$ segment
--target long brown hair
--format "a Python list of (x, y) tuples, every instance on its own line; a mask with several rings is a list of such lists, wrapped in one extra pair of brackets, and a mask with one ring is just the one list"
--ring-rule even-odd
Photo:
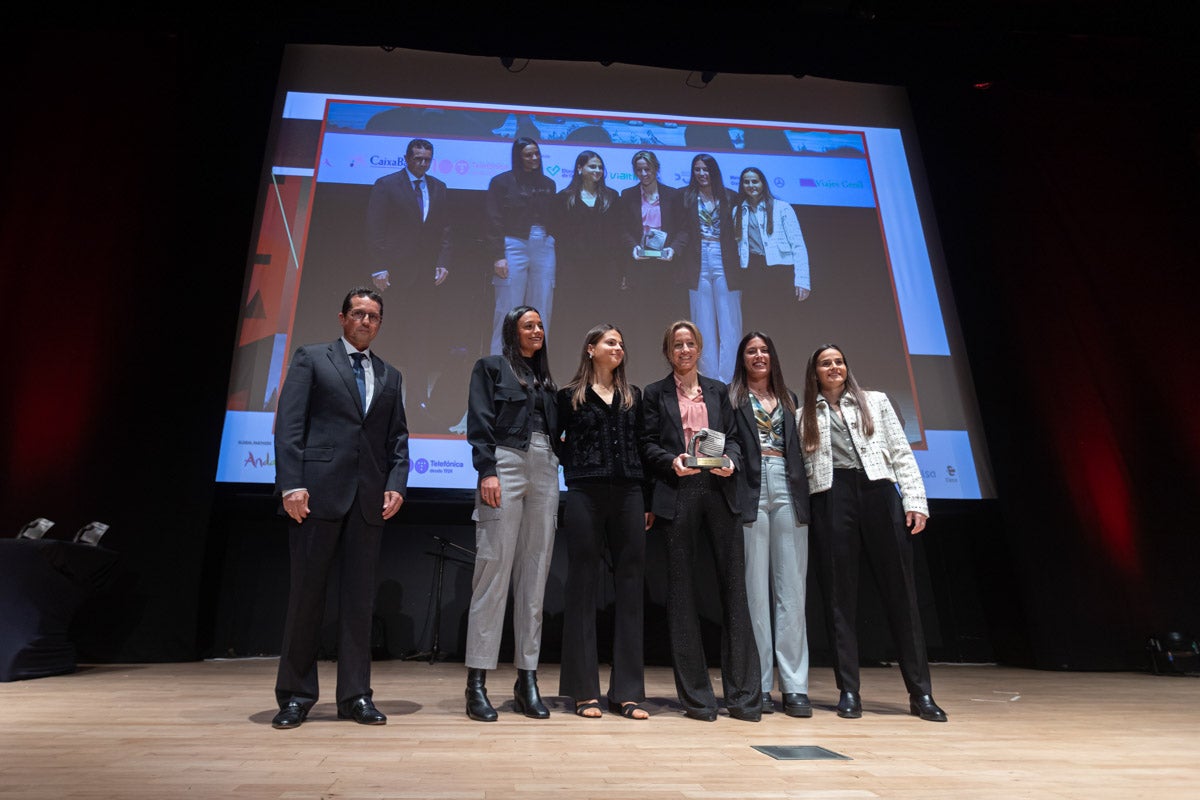
[(755, 173), (759, 178), (763, 187), (760, 202), (765, 204), (766, 232), (767, 237), (773, 235), (773, 211), (775, 199), (769, 188), (765, 174), (758, 167), (746, 167), (740, 174), (738, 184), (738, 191), (734, 200), (733, 214), (735, 237), (737, 241), (741, 242), (743, 225), (742, 218), (742, 212), (743, 203), (749, 203), (749, 198), (745, 193), (742, 187), (742, 181), (747, 173)]
[(817, 360), (825, 350), (837, 350), (842, 357), (845, 367), (845, 392), (849, 392), (857, 404), (863, 432), (868, 438), (874, 434), (874, 426), (865, 394), (854, 377), (842, 348), (835, 344), (823, 344), (818, 347), (809, 358), (806, 369), (804, 396), (801, 422), (803, 447), (805, 452), (812, 453), (818, 449), (819, 441), (815, 407), (820, 394), (819, 380), (817, 374)]
[[(621, 336), (624, 343), (623, 335), (617, 327), (608, 323), (602, 323), (595, 326), (587, 333), (581, 353), (579, 366), (575, 375), (564, 388), (571, 392), (571, 409), (579, 409), (586, 401), (586, 393), (589, 386), (594, 382), (597, 373), (593, 359), (588, 350), (589, 346), (595, 346), (606, 333), (614, 331)], [(633, 393), (627, 381), (625, 369), (625, 357), (613, 371), (614, 394), (619, 398), (622, 409), (627, 410), (633, 407)]]
[(742, 338), (737, 349), (737, 357), (730, 389), (730, 399), (734, 408), (739, 407), (748, 400), (749, 393), (745, 363), (745, 351), (752, 339), (759, 338), (765, 343), (769, 353), (771, 369), (769, 380), (770, 391), (784, 408), (786, 414), (795, 416), (795, 404), (783, 378), (780, 358), (773, 341), (768, 335), (760, 331), (751, 331)]

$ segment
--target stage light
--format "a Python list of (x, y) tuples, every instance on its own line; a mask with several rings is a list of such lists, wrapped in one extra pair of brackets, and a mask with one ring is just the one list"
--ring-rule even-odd
[(45, 518), (39, 517), (29, 522), (21, 529), (16, 538), (33, 539), (41, 539), (44, 535), (55, 523)]
[(1151, 636), (1148, 641), (1147, 648), (1151, 663), (1152, 671), (1156, 674), (1179, 675), (1200, 675), (1200, 647), (1195, 638), (1178, 631), (1172, 631), (1160, 636)]
[(97, 521), (93, 521), (82, 527), (76, 532), (73, 542), (94, 546), (98, 545), (101, 538), (110, 527), (108, 524)]

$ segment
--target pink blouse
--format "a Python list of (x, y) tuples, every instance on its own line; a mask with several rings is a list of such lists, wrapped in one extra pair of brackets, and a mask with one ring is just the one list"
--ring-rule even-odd
[(689, 443), (696, 432), (709, 426), (708, 414), (702, 390), (693, 398), (687, 396), (679, 377), (675, 376), (677, 395), (685, 443)]
[(660, 200), (660, 196), (656, 196), (653, 201), (648, 200), (643, 190), (641, 207), (643, 226), (643, 230), (658, 229), (662, 229), (662, 214)]

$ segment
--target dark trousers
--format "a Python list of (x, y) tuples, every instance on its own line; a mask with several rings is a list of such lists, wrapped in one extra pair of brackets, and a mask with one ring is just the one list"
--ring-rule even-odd
[(860, 692), (858, 641), (856, 627), (860, 556), (865, 551), (888, 616), (892, 634), (899, 651), (899, 664), (909, 694), (928, 694), (932, 690), (923, 631), (916, 596), (911, 535), (905, 526), (901, 500), (893, 484), (886, 480), (870, 481), (862, 471), (836, 468), (831, 489), (812, 495), (811, 546), (827, 611), (830, 639), (834, 647), (836, 683), (840, 691)]
[(326, 587), (335, 560), (340, 556), (341, 564), (338, 586), (338, 635), (336, 699), (340, 707), (360, 696), (371, 697), (370, 676), (371, 662), (370, 639), (375, 583), (375, 570), (383, 526), (369, 524), (363, 519), (356, 500), (347, 516), (340, 520), (320, 520), (309, 517), (301, 525), (289, 520), (290, 568), (290, 587), (288, 608), (275, 692), (280, 708), (293, 701), (310, 708), (319, 699), (317, 653), (325, 607)]
[(579, 701), (600, 698), (596, 624), (598, 586), (601, 580), (604, 548), (611, 554), (615, 595), (614, 636), (608, 698), (616, 703), (645, 700), (643, 642), (644, 574), (645, 556), (644, 503), (640, 485), (635, 483), (585, 482), (568, 488), (565, 504), (565, 532), (567, 539), (568, 564), (559, 693)]
[[(795, 294), (793, 265), (781, 265), (767, 266), (764, 256), (750, 254), (747, 268), (742, 275), (742, 310), (745, 329), (749, 330), (765, 319), (773, 332), (779, 330), (782, 322), (791, 320), (798, 310)], [(773, 333), (773, 337), (779, 338), (779, 333)]]
[(668, 621), (676, 686), (680, 702), (688, 709), (696, 711), (714, 710), (717, 706), (707, 667), (694, 585), (697, 551), (706, 538), (714, 556), (723, 611), (723, 624), (721, 636), (721, 671), (726, 707), (755, 715), (761, 710), (759, 658), (748, 609), (745, 581), (744, 542), (740, 521), (728, 507), (717, 481), (735, 479), (716, 477), (706, 473), (679, 479), (674, 519), (664, 525), (668, 555)]

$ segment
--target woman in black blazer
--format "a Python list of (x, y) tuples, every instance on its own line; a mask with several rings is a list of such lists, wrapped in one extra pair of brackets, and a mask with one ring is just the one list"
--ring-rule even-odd
[(648, 712), (639, 705), (644, 698), (643, 620), (645, 533), (652, 518), (647, 509), (646, 485), (640, 449), (643, 418), (641, 390), (628, 384), (625, 374), (625, 348), (621, 332), (610, 324), (600, 324), (588, 331), (575, 377), (557, 394), (558, 416), (565, 433), (562, 460), (567, 489), (564, 524), (568, 557), (559, 694), (575, 699), (575, 713), (584, 718), (600, 718), (596, 613), (596, 598), (605, 548), (611, 556), (615, 595), (614, 630), (608, 698), (609, 709), (631, 719), (648, 719)]
[(772, 713), (773, 665), (777, 665), (784, 713), (794, 717), (810, 717), (813, 711), (807, 694), (809, 666), (805, 608), (808, 561), (809, 492), (796, 422), (797, 396), (786, 387), (774, 342), (764, 332), (750, 331), (738, 345), (739, 356), (730, 390), (745, 464), (737, 476), (745, 547), (747, 596), (760, 662), (763, 713)]
[[(653, 298), (652, 311), (639, 318), (634, 331), (627, 328), (633, 341), (654, 340), (667, 323), (680, 318), (688, 313), (680, 266), (689, 246), (689, 238), (683, 210), (683, 195), (680, 190), (663, 184), (659, 181), (660, 163), (654, 152), (645, 150), (634, 153), (632, 167), (639, 183), (622, 191), (620, 197), (623, 218), (622, 233), (626, 262), (626, 282), (628, 289), (638, 298)], [(660, 255), (648, 256), (656, 245)]]
[(576, 158), (574, 175), (570, 184), (556, 196), (553, 226), (557, 261), (555, 291), (559, 300), (558, 341), (575, 341), (585, 336), (597, 308), (606, 314), (616, 311), (631, 293), (622, 293), (628, 255), (622, 245), (622, 224), (625, 220), (617, 192), (605, 184), (606, 167), (599, 153), (585, 149)]
[[(697, 368), (703, 341), (694, 323), (683, 320), (673, 323), (664, 334), (663, 351), (673, 373), (645, 388), (645, 440), (643, 453), (654, 479), (652, 511), (666, 538), (668, 557), (668, 620), (677, 692), (687, 716), (708, 722), (717, 719), (717, 703), (708, 674), (694, 587), (697, 549), (706, 544), (713, 552), (724, 614), (722, 633), (722, 680), (726, 706), (731, 717), (753, 722), (761, 719), (760, 669), (746, 601), (743, 543), (738, 510), (737, 483), (732, 477), (742, 462), (733, 411), (725, 384), (700, 375)], [(685, 466), (687, 444), (696, 433), (706, 427), (724, 435), (724, 466), (704, 471)]]

